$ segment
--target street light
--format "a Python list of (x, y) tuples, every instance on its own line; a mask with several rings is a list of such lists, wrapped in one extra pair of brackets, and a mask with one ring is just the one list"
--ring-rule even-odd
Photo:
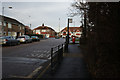
[[(2, 33), (4, 32), (4, 9), (7, 7), (2, 7)], [(7, 8), (12, 9), (11, 5), (10, 7)], [(4, 34), (2, 34), (2, 35), (3, 35)]]
[[(30, 30), (31, 28), (31, 21), (30, 23)], [(31, 16), (28, 17), (31, 18)]]

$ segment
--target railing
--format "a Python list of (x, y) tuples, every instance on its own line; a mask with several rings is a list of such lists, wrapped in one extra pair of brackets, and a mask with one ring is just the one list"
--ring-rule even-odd
[(53, 71), (56, 67), (59, 63), (60, 65), (60, 61), (61, 62), (63, 57), (63, 53), (66, 49), (66, 43), (64, 43), (64, 44), (56, 46), (56, 47), (51, 48), (51, 70)]

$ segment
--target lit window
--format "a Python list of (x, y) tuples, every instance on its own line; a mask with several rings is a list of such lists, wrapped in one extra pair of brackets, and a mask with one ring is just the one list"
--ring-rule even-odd
[(12, 28), (12, 27), (11, 23), (8, 23), (8, 28)]

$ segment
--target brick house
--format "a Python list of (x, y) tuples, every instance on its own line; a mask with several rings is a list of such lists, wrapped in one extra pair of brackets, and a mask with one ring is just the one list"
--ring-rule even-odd
[[(82, 33), (82, 27), (69, 27), (69, 37), (75, 36), (80, 38)], [(60, 33), (61, 37), (65, 38), (67, 35), (67, 27), (66, 26), (63, 30), (62, 29)]]
[(31, 30), (29, 26), (25, 26), (25, 35), (32, 34), (33, 34), (33, 31)]
[(48, 38), (55, 37), (55, 33), (56, 33), (54, 29), (53, 29), (49, 27), (45, 26), (44, 25), (43, 23), (42, 26), (36, 27), (38, 28), (33, 29), (33, 34), (40, 34), (44, 36), (46, 38)]
[[(25, 25), (15, 19), (8, 17), (4, 16), (3, 19), (5, 21), (1, 22), (0, 23), (3, 23), (1, 24), (2, 30), (2, 35), (5, 36), (12, 36), (17, 37), (23, 35), (24, 35), (25, 31)], [(2, 26), (3, 24), (3, 28)]]

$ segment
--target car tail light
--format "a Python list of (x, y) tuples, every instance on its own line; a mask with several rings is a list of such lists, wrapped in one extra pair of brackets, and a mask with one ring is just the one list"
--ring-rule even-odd
[(25, 38), (24, 39), (25, 41)]
[(8, 41), (6, 38), (5, 41)]

